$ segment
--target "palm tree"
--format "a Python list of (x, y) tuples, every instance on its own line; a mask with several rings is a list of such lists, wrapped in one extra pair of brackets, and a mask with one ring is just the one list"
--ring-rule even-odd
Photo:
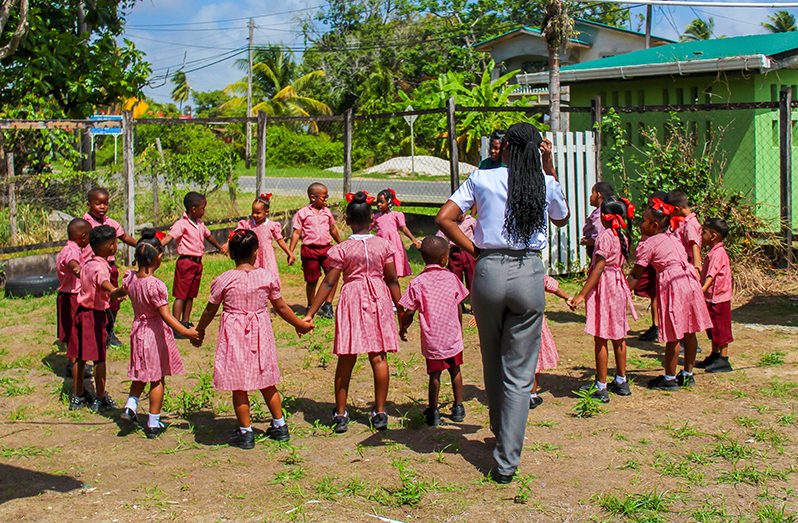
[[(279, 86), (287, 85), (295, 78), (298, 67), (291, 52), (286, 52), (282, 47), (275, 45), (256, 48), (253, 52), (253, 97), (257, 91), (261, 97), (272, 97), (279, 90)], [(249, 64), (248, 59), (238, 59), (235, 63), (239, 69), (246, 72)]]
[(182, 115), (182, 104), (190, 98), (191, 88), (188, 82), (186, 73), (182, 70), (176, 72), (172, 77), (172, 81), (174, 85), (171, 96), (174, 101), (179, 104), (179, 110)]
[(710, 17), (706, 22), (702, 18), (697, 18), (690, 22), (680, 39), (685, 42), (708, 40), (714, 37), (714, 32), (715, 24), (714, 19)]
[(768, 22), (762, 23), (762, 27), (773, 33), (793, 32), (797, 30), (795, 16), (787, 11), (781, 10), (782, 11), (777, 11), (768, 17)]
[(560, 54), (570, 38), (574, 35), (574, 22), (567, 12), (567, 7), (562, 0), (548, 0), (545, 9), (545, 15), (542, 25), (542, 32), (548, 46), (549, 62), (549, 88), (550, 110), (550, 125), (552, 132), (561, 131), (560, 118), (560, 98), (561, 94), (560, 83)]

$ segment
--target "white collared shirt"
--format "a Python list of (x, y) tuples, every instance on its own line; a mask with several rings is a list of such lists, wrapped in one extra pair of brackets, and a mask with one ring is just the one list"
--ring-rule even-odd
[[(508, 171), (505, 166), (489, 170), (477, 170), (466, 180), (450, 198), (464, 213), (476, 204), (478, 211), (473, 243), (480, 249), (543, 250), (548, 244), (546, 231), (535, 233), (527, 245), (511, 242), (504, 227), (508, 193)], [(559, 182), (553, 177), (545, 175), (546, 191), (546, 211), (550, 219), (559, 220), (567, 218), (569, 214), (568, 205)]]

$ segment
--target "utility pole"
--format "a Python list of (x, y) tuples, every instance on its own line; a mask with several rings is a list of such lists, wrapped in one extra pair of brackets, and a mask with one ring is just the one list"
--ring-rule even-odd
[(646, 8), (646, 15), (645, 38), (645, 48), (647, 49), (651, 47), (651, 30), (652, 24), (653, 6), (649, 4)]
[[(248, 43), (248, 73), (247, 96), (247, 118), (252, 117), (252, 80), (253, 58), (254, 19), (250, 17), (248, 25), (249, 32)], [(251, 124), (248, 120), (246, 124), (245, 164), (247, 169), (249, 169), (251, 165), (251, 143), (252, 131)]]

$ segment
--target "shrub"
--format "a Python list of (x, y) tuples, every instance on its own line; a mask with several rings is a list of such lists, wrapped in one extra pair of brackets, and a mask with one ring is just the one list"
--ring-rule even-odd
[(312, 166), (323, 169), (343, 165), (344, 155), (343, 142), (333, 140), (329, 135), (322, 133), (315, 135), (304, 132), (298, 132), (286, 126), (280, 125), (270, 125), (267, 129), (267, 146), (266, 161), (268, 166), (283, 167)]

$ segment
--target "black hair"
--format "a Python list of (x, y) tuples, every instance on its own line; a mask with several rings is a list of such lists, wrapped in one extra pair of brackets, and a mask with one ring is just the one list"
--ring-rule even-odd
[(600, 194), (602, 198), (602, 201), (606, 201), (615, 195), (615, 190), (611, 183), (604, 181), (600, 181), (593, 185), (592, 190)]
[(144, 228), (141, 232), (141, 238), (137, 241), (134, 257), (139, 268), (144, 268), (149, 267), (158, 256), (164, 252), (161, 242), (156, 236), (157, 232), (155, 228)]
[(250, 230), (238, 229), (231, 236), (229, 243), (229, 250), (230, 256), (234, 261), (239, 262), (250, 260), (259, 247), (259, 243), (256, 233)]
[(264, 206), (267, 210), (270, 209), (270, 197), (266, 197), (266, 195), (263, 195), (256, 197), (252, 204), (258, 203)]
[(67, 231), (68, 239), (72, 240), (76, 239), (79, 235), (86, 231), (91, 229), (91, 224), (84, 219), (80, 218), (73, 218), (69, 223), (67, 227)]
[(361, 225), (370, 223), (372, 219), (372, 210), (371, 205), (367, 202), (368, 198), (367, 194), (363, 191), (359, 191), (352, 196), (352, 201), (347, 204), (346, 211), (346, 216), (350, 224)]
[(420, 251), (425, 264), (440, 264), (447, 253), (449, 248), (448, 241), (439, 236), (427, 236), (422, 240)]
[(618, 196), (611, 195), (601, 203), (601, 213), (617, 215), (624, 219), (627, 226), (619, 236), (621, 248), (624, 259), (628, 259), (632, 244), (631, 231), (631, 221), (627, 217), (627, 205)]
[(707, 218), (702, 226), (718, 234), (721, 238), (723, 241), (727, 236), (729, 232), (729, 227), (726, 221), (720, 218)]
[(325, 189), (326, 191), (327, 187), (322, 183), (318, 182), (314, 182), (309, 185), (307, 189), (307, 193), (308, 197), (312, 196), (317, 190)]
[(669, 214), (665, 214), (661, 209), (656, 209), (652, 206), (648, 205), (647, 209), (651, 212), (654, 219), (659, 224), (661, 232), (667, 231), (670, 224), (670, 220), (671, 216)]
[(110, 198), (110, 194), (108, 190), (104, 188), (100, 187), (94, 187), (88, 191), (87, 196), (87, 200), (89, 203), (95, 198), (101, 195), (105, 196), (106, 198)]
[(665, 201), (667, 197), (667, 193), (663, 191), (654, 191), (650, 194), (649, 198), (649, 202), (654, 199), (659, 199), (663, 201)]
[(665, 198), (665, 202), (673, 206), (680, 207), (688, 207), (689, 203), (688, 196), (683, 191), (679, 190), (673, 190), (668, 192)]
[(113, 227), (106, 225), (101, 225), (90, 230), (89, 239), (89, 243), (92, 249), (95, 253), (100, 246), (108, 242), (117, 238), (116, 231)]
[(186, 211), (190, 211), (192, 208), (200, 206), (204, 202), (206, 201), (206, 197), (204, 195), (194, 191), (191, 191), (185, 194), (183, 201)]
[(497, 140), (502, 141), (507, 133), (503, 130), (496, 130), (491, 133), (491, 134), (489, 138), (489, 143), (494, 141)]
[(385, 189), (381, 191), (377, 194), (378, 199), (381, 195), (391, 207), (394, 205), (394, 196), (390, 189)]
[(528, 244), (535, 233), (545, 233), (547, 228), (545, 216), (546, 198), (546, 188), (544, 175), (542, 168), (540, 148), (543, 138), (539, 131), (529, 123), (516, 123), (509, 128), (502, 143), (509, 149), (508, 174), (508, 195), (505, 216), (504, 227), (510, 240), (515, 243)]

